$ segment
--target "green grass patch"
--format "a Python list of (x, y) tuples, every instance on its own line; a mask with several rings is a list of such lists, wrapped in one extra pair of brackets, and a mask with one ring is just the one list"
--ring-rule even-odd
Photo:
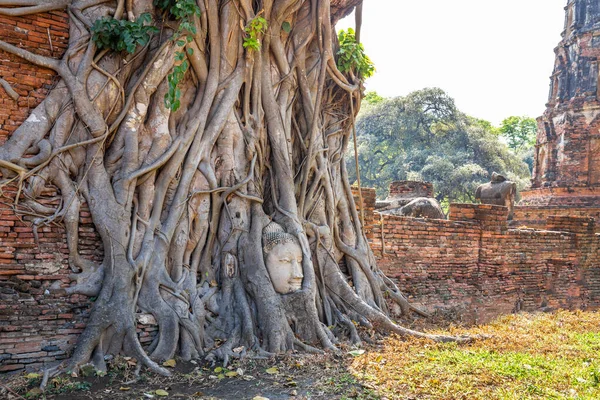
[(489, 335), (490, 339), (482, 339), (468, 345), (444, 344), (424, 340), (392, 338), (387, 341), (382, 351), (368, 353), (356, 358), (351, 368), (356, 378), (377, 390), (381, 395), (393, 399), (407, 398), (444, 399), (600, 399), (600, 317), (597, 313), (569, 312), (559, 312), (554, 314), (525, 314), (503, 317), (491, 324), (470, 329), (450, 329), (447, 334)]

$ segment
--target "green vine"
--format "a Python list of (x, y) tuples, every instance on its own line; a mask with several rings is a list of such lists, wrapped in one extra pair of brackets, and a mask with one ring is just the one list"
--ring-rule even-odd
[(249, 22), (245, 28), (246, 35), (243, 42), (243, 47), (251, 51), (259, 51), (261, 48), (261, 44), (259, 36), (265, 33), (267, 29), (268, 25), (267, 20), (260, 16), (257, 16)]
[(195, 0), (154, 0), (154, 5), (163, 10), (167, 11), (177, 20), (188, 20), (193, 16), (200, 16), (201, 12)]
[[(175, 42), (179, 47), (183, 47), (185, 43), (193, 41), (193, 37), (197, 32), (196, 28), (193, 22), (193, 17), (199, 17), (202, 13), (195, 0), (154, 0), (154, 5), (165, 11), (176, 20), (180, 21), (177, 31), (174, 33), (173, 38), (178, 38), (185, 34), (186, 41), (179, 39)], [(165, 106), (173, 111), (177, 111), (180, 106), (180, 97), (181, 93), (178, 85), (183, 80), (185, 73), (188, 69), (189, 65), (184, 52), (178, 51), (175, 54), (175, 61), (181, 61), (180, 65), (175, 66), (172, 73), (168, 75), (168, 79), (169, 89), (164, 98)], [(192, 56), (193, 50), (188, 48), (187, 53)]]
[(359, 78), (364, 79), (371, 77), (375, 72), (375, 68), (373, 63), (365, 53), (364, 47), (361, 43), (357, 43), (354, 30), (349, 27), (347, 31), (341, 30), (338, 35), (340, 48), (337, 54), (338, 58), (337, 63), (338, 69), (343, 73), (354, 70)]
[(100, 49), (106, 48), (116, 51), (126, 51), (131, 54), (135, 52), (137, 45), (146, 45), (149, 41), (152, 34), (158, 32), (156, 26), (148, 25), (152, 20), (150, 13), (144, 13), (132, 22), (125, 20), (119, 20), (109, 17), (104, 17), (96, 20), (91, 29), (93, 34), (92, 39)]
[(173, 68), (173, 72), (169, 74), (167, 78), (169, 86), (169, 89), (164, 98), (165, 106), (173, 111), (177, 111), (180, 106), (180, 98), (181, 92), (178, 86), (181, 81), (183, 80), (185, 73), (189, 67), (188, 62), (185, 58), (186, 57), (184, 52), (179, 52), (179, 51), (175, 53), (175, 57), (176, 61), (182, 61), (181, 63)]

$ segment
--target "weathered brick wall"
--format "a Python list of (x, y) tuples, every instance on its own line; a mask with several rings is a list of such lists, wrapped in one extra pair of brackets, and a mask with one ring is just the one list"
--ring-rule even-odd
[(389, 198), (397, 199), (398, 198), (405, 198), (428, 197), (433, 197), (433, 184), (429, 182), (413, 181), (395, 181), (390, 184), (389, 190)]
[[(546, 229), (547, 220), (552, 216), (559, 216), (588, 217), (593, 218), (597, 221), (600, 221), (600, 202), (597, 207), (591, 207), (587, 208), (581, 207), (557, 206), (517, 206), (514, 210), (514, 218), (511, 224), (514, 227), (524, 227), (538, 229)], [(600, 233), (600, 222), (596, 226), (596, 233)]]
[(432, 220), (376, 214), (370, 240), (380, 267), (391, 277), (397, 280), (401, 289), (418, 305), (452, 319), (471, 323), (487, 321), (495, 316), (519, 310), (535, 310), (557, 308), (600, 308), (600, 258), (598, 252), (600, 236), (594, 233), (596, 229), (594, 219), (587, 216), (547, 216), (544, 225), (545, 230), (523, 229), (510, 229), (507, 224), (507, 209), (501, 206), (464, 204), (451, 204), (449, 220)]
[(598, 205), (600, 201), (600, 93), (598, 65), (600, 58), (600, 32), (599, 25), (595, 23), (600, 17), (600, 6), (594, 1), (584, 5), (579, 1), (570, 1), (566, 8), (565, 28), (562, 34), (562, 40), (554, 50), (556, 55), (553, 74), (550, 79), (550, 92), (546, 110), (538, 120), (538, 125), (532, 183), (533, 190), (523, 193), (522, 205), (535, 206), (563, 205), (582, 206)]
[[(57, 225), (41, 227), (38, 233), (39, 240), (36, 244), (30, 222), (16, 216), (12, 208), (15, 193), (4, 186), (2, 200), (0, 204), (0, 372), (16, 370), (29, 366), (33, 368), (41, 366), (45, 363), (66, 357), (67, 352), (72, 346), (82, 328), (88, 309), (88, 299), (80, 296), (67, 297), (60, 287), (68, 283), (69, 270), (63, 229)], [(0, 144), (4, 143), (30, 113), (45, 97), (58, 79), (53, 71), (37, 67), (13, 55), (0, 51), (0, 77), (7, 81), (20, 97), (16, 101), (0, 86)], [(0, 37), (6, 42), (44, 56), (60, 58), (66, 50), (68, 43), (68, 15), (63, 12), (50, 12), (30, 16), (16, 17), (0, 17)], [(80, 230), (80, 242), (82, 253), (92, 258), (98, 257), (97, 243), (89, 215), (86, 211), (82, 211), (82, 224)]]
[[(56, 75), (53, 71), (35, 66), (13, 55), (0, 51), (0, 77), (7, 81), (20, 96), (18, 101), (13, 100), (1, 86), (0, 89), (0, 145), (4, 143), (6, 139), (29, 115), (30, 111), (38, 105), (45, 97), (56, 81)], [(0, 16), (0, 37), (5, 41), (11, 44), (28, 50), (40, 55), (56, 58), (61, 58), (68, 45), (68, 18), (65, 12), (54, 11), (30, 16), (16, 17), (10, 17)]]
[[(63, 288), (70, 282), (68, 276), (71, 272), (68, 262), (68, 253), (64, 229), (59, 225), (52, 224), (38, 229), (36, 242), (31, 221), (16, 216), (13, 207), (14, 191), (8, 191), (4, 188), (5, 197), (0, 205), (0, 372), (22, 369), (27, 366), (32, 368), (41, 367), (45, 363), (65, 358), (72, 347), (83, 327), (89, 311), (89, 298), (79, 295), (67, 296)], [(101, 262), (102, 250), (88, 211), (84, 208), (81, 212), (81, 224), (79, 230), (79, 244), (82, 257)], [(48, 195), (45, 205), (56, 206), (58, 202)]]

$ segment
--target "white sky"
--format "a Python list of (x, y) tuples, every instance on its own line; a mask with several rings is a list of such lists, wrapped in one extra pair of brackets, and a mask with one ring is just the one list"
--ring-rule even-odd
[[(425, 87), (440, 87), (455, 99), (459, 109), (475, 117), (485, 119), (497, 125), (505, 118), (512, 115), (526, 115), (535, 118), (543, 113), (548, 96), (549, 84), (554, 62), (554, 48), (559, 42), (564, 23), (564, 8), (568, 0), (365, 0), (361, 38), (367, 53), (376, 65), (377, 73), (366, 82), (367, 90), (374, 90), (384, 97), (402, 96)], [(353, 15), (337, 23), (337, 29), (355, 26)]]

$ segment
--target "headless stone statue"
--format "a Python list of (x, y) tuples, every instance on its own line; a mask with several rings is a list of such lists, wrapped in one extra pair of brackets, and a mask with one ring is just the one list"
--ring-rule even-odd
[(488, 204), (506, 206), (509, 210), (508, 220), (512, 219), (514, 204), (517, 193), (516, 183), (507, 180), (504, 176), (493, 172), (491, 182), (479, 186), (476, 191), (476, 199), (480, 201), (483, 204)]
[(266, 266), (274, 288), (277, 293), (284, 294), (292, 293), (301, 289), (303, 277), (302, 262), (303, 257), (300, 245), (296, 237), (285, 232), (283, 227), (274, 222), (272, 222), (263, 229), (262, 241), (264, 258)]
[(446, 218), (438, 202), (434, 198), (430, 198), (420, 197), (422, 198), (417, 198), (411, 201), (407, 204), (399, 209), (398, 214), (399, 215), (417, 218), (444, 219)]

